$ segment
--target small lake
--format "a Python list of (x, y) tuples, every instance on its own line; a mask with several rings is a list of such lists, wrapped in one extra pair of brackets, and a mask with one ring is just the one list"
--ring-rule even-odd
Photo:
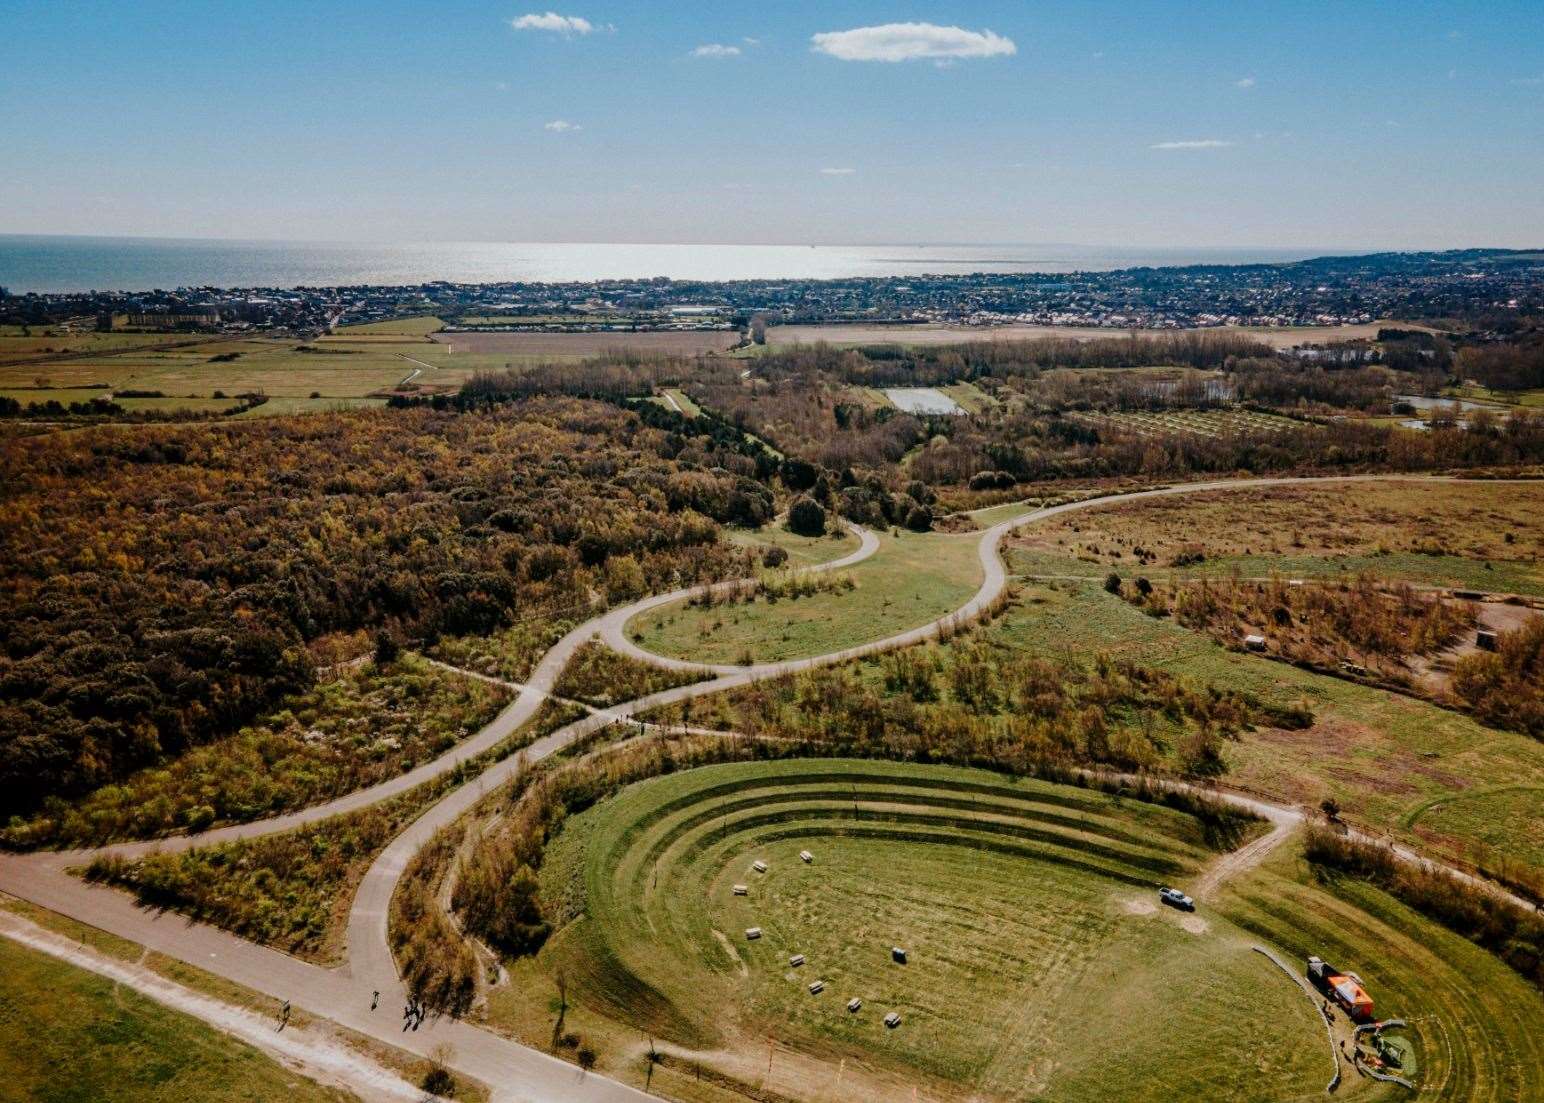
[(950, 415), (963, 414), (967, 412), (954, 399), (935, 388), (889, 388), (883, 391), (895, 406), (908, 413), (934, 415)]
[(1393, 401), (1409, 404), (1413, 409), (1429, 411), (1436, 409), (1450, 410), (1456, 407), (1460, 410), (1492, 409), (1490, 410), (1505, 411), (1509, 408), (1504, 405), (1495, 403), (1453, 398), (1406, 395), (1395, 395)]

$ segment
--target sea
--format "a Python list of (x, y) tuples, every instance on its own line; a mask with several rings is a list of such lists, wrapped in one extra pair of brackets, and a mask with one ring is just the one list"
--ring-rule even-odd
[(859, 245), (626, 244), (461, 242), (382, 244), (0, 234), (0, 285), (14, 294), (89, 291), (145, 291), (183, 287), (286, 288), (301, 286), (409, 285), (440, 280), (461, 283), (506, 282), (546, 283), (655, 278), (695, 281), (826, 279), (991, 273), (1063, 273), (1149, 266), (1283, 262), (1325, 255), (1333, 250), (1289, 250), (1265, 248), (1114, 248), (1056, 244), (982, 245)]

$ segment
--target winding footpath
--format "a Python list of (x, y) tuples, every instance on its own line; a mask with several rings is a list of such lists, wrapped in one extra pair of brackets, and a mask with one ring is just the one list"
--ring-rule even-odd
[[(1375, 481), (1458, 481), (1428, 476), (1368, 475), (1232, 480), (1183, 484), (1064, 503), (1010, 518), (983, 531), (978, 548), (983, 581), (967, 603), (938, 620), (878, 641), (803, 659), (732, 666), (699, 663), (647, 653), (626, 637), (626, 622), (648, 610), (740, 583), (728, 582), (677, 590), (605, 612), (573, 629), (546, 653), (512, 702), (484, 728), (444, 755), (385, 782), (297, 812), (202, 833), (84, 850), (0, 855), (0, 891), (173, 957), (390, 1045), (424, 1056), (447, 1042), (452, 1048), (451, 1069), (489, 1084), (495, 1101), (542, 1103), (638, 1101), (653, 1097), (462, 1021), (432, 1018), (416, 1031), (404, 1030), (398, 1012), (406, 999), (386, 937), (390, 898), (408, 863), (436, 832), (456, 822), (487, 794), (508, 783), (524, 768), (613, 723), (628, 721), (649, 709), (799, 671), (917, 644), (934, 637), (946, 626), (970, 622), (990, 608), (1009, 583), (999, 546), (1012, 530), (1066, 513), (1149, 498), (1221, 490)], [(339, 969), (322, 968), (182, 917), (142, 908), (122, 891), (87, 883), (69, 872), (100, 855), (134, 857), (268, 835), (360, 809), (415, 788), (496, 747), (534, 717), (578, 648), (595, 637), (626, 656), (664, 668), (709, 674), (708, 680), (667, 690), (592, 713), (537, 740), (518, 754), (506, 757), (437, 801), (383, 850), (366, 872), (353, 901), (347, 924), (347, 962)], [(1235, 794), (1220, 793), (1223, 798), (1263, 816), (1272, 823), (1270, 832), (1213, 865), (1194, 887), (1198, 896), (1261, 859), (1304, 821), (1301, 810)], [(806, 570), (833, 571), (856, 565), (879, 551), (879, 539), (870, 531), (849, 525), (861, 540), (856, 552)], [(1406, 847), (1395, 848), (1408, 861), (1427, 861)], [(379, 1011), (369, 1010), (375, 991), (380, 993)]]

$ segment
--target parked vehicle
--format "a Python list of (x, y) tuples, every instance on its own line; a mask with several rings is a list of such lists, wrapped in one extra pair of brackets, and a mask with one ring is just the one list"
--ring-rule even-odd
[(1193, 898), (1176, 889), (1165, 886), (1159, 889), (1160, 901), (1169, 906), (1186, 911), (1195, 911), (1195, 903)]

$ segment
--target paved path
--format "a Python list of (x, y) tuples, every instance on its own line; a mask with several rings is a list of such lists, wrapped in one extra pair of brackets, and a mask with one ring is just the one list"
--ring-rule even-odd
[[(601, 1076), (581, 1074), (570, 1064), (463, 1022), (430, 1020), (420, 1031), (400, 1031), (402, 990), (386, 939), (386, 914), (391, 895), (409, 860), (437, 831), (455, 822), (487, 793), (510, 781), (525, 763), (537, 762), (607, 725), (653, 708), (772, 677), (917, 643), (935, 637), (946, 624), (967, 622), (984, 612), (1008, 585), (999, 545), (1012, 529), (1073, 511), (1150, 498), (1217, 490), (1381, 480), (1433, 480), (1422, 476), (1341, 476), (1308, 479), (1272, 478), (1192, 483), (1078, 501), (1041, 509), (999, 523), (981, 533), (979, 551), (984, 580), (969, 602), (944, 618), (879, 641), (823, 655), (781, 662), (729, 667), (664, 658), (639, 649), (624, 637), (623, 625), (639, 613), (715, 588), (703, 585), (652, 597), (595, 617), (569, 632), (545, 654), (514, 700), (482, 730), (441, 757), (386, 782), (304, 810), (200, 834), (79, 851), (0, 856), (0, 890), (218, 974), (254, 990), (423, 1056), (443, 1041), (454, 1047), (451, 1068), (489, 1084), (495, 1100), (634, 1102), (652, 1097)], [(134, 856), (269, 834), (362, 808), (421, 784), (498, 745), (534, 716), (578, 648), (597, 635), (621, 652), (662, 667), (711, 673), (712, 679), (658, 693), (591, 714), (534, 742), (520, 755), (507, 757), (435, 803), (380, 854), (359, 886), (348, 921), (348, 963), (339, 970), (324, 969), (183, 918), (141, 908), (126, 894), (82, 881), (66, 872), (100, 853)], [(1218, 794), (1271, 818), (1274, 828), (1244, 860), (1259, 859), (1302, 819), (1302, 812), (1237, 794)], [(857, 552), (810, 570), (830, 571), (853, 565), (878, 551), (878, 538), (853, 526), (861, 538)], [(382, 991), (380, 1010), (369, 1012), (371, 992)], [(1398, 853), (1412, 861), (1425, 860), (1401, 846)], [(1460, 873), (1476, 885), (1489, 884)]]

